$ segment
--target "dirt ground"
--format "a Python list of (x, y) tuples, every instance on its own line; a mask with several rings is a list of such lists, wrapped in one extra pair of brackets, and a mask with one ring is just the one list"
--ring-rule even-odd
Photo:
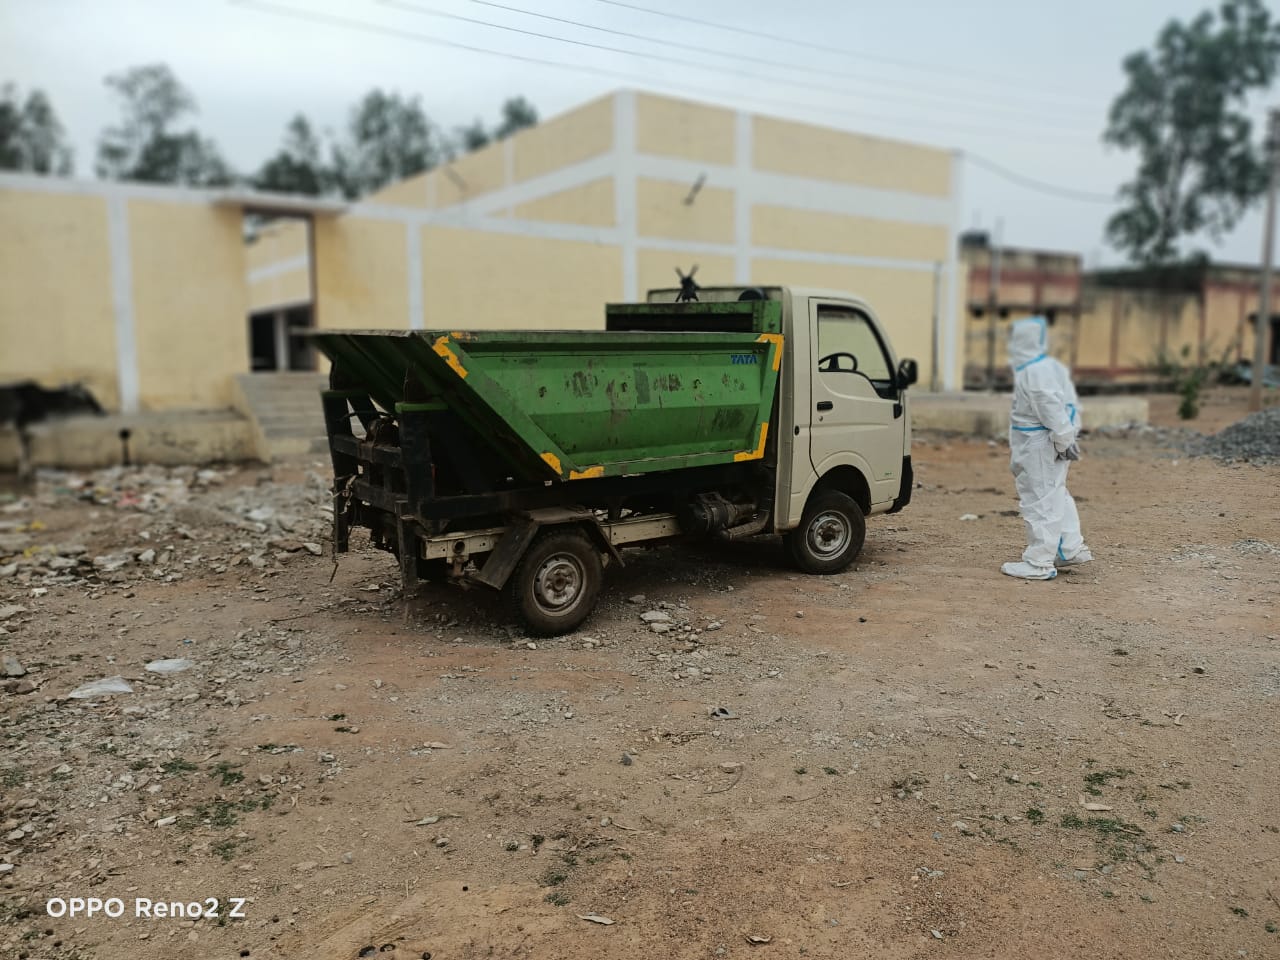
[[(0, 517), (33, 557), (46, 545), (78, 543), (89, 557), (131, 551), (132, 561), (93, 568), (72, 549), (54, 576), (20, 567), (0, 583), (0, 650), (29, 671), (0, 695), (0, 862), (0, 956), (36, 958), (555, 958), (1280, 957), (1280, 768), (1276, 762), (1280, 684), (1280, 467), (1222, 466), (1137, 435), (1088, 438), (1070, 478), (1096, 562), (1047, 582), (1023, 583), (998, 574), (1023, 540), (1004, 446), (960, 439), (917, 437), (915, 500), (903, 514), (871, 519), (862, 559), (843, 575), (811, 579), (789, 570), (778, 545), (688, 546), (634, 552), (625, 569), (610, 571), (599, 612), (578, 634), (530, 642), (488, 594), (429, 584), (405, 614), (392, 558), (359, 546), (337, 564), (255, 521), (230, 526), (210, 507), (261, 492), (318, 489), (305, 464), (229, 471), (168, 510), (117, 492), (10, 499)], [(136, 918), (134, 899), (221, 902), (219, 919)], [(47, 900), (120, 897), (124, 917), (49, 917)], [(1216, 430), (1245, 414), (1241, 392), (1212, 394), (1196, 427)], [(120, 674), (132, 694), (66, 700), (79, 683)], [(168, 676), (143, 669), (156, 658), (189, 658), (196, 666)], [(652, 634), (639, 614), (666, 610), (677, 629)], [(1153, 419), (1172, 425), (1174, 398), (1154, 398)], [(229, 918), (230, 898), (245, 898), (243, 919)]]

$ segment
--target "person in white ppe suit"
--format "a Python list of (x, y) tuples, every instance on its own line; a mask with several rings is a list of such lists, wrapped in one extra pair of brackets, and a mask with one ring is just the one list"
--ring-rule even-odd
[(1079, 399), (1066, 367), (1048, 354), (1048, 325), (1044, 317), (1031, 317), (1011, 323), (1008, 344), (1009, 360), (1015, 374), (1010, 433), (1011, 465), (1027, 535), (1027, 546), (1020, 561), (1002, 564), (1001, 573), (1022, 579), (1047, 580), (1057, 576), (1057, 568), (1075, 566), (1094, 559), (1082, 537), (1076, 505), (1066, 486), (1069, 464), (1080, 456), (1077, 440), (1081, 424)]

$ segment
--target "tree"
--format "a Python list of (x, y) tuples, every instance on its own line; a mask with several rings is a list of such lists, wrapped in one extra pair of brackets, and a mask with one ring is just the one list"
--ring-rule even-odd
[(463, 152), (472, 152), (480, 149), (492, 142), (493, 137), (486, 128), (482, 120), (478, 118), (469, 126), (461, 127), (456, 130), (456, 142)]
[(224, 185), (233, 181), (234, 176), (213, 142), (204, 138), (195, 130), (174, 131), (175, 124), (197, 111), (195, 100), (165, 64), (154, 64), (135, 68), (107, 77), (105, 82), (121, 102), (122, 118), (120, 125), (106, 129), (99, 139), (96, 169), (99, 176), (106, 179), (208, 186)]
[(524, 128), (535, 126), (539, 120), (536, 108), (523, 96), (506, 99), (501, 108), (502, 118), (494, 133), (496, 139), (503, 139)]
[(333, 164), (336, 183), (346, 197), (353, 198), (375, 191), (388, 184), (432, 169), (440, 162), (446, 151), (445, 140), (424, 113), (419, 97), (408, 98), (374, 88), (352, 109), (346, 141), (333, 148)]
[(1138, 172), (1119, 190), (1124, 207), (1111, 217), (1106, 228), (1110, 242), (1137, 262), (1149, 265), (1173, 262), (1184, 256), (1183, 241), (1203, 231), (1216, 241), (1235, 224), (1266, 187), (1263, 150), (1253, 142), (1252, 125), (1245, 111), (1250, 94), (1266, 90), (1275, 78), (1280, 61), (1280, 22), (1275, 22), (1261, 0), (1223, 0), (1216, 14), (1207, 10), (1189, 23), (1171, 20), (1158, 35), (1153, 50), (1135, 52), (1122, 61), (1128, 84), (1111, 106), (1104, 142), (1138, 153)]
[(253, 185), (258, 189), (315, 196), (327, 193), (333, 183), (333, 175), (323, 162), (321, 144), (305, 115), (297, 114), (288, 122), (281, 150), (263, 165), (253, 179)]
[(72, 152), (66, 142), (64, 130), (47, 96), (40, 90), (32, 90), (23, 102), (14, 84), (5, 84), (0, 90), (0, 169), (67, 176), (72, 172)]

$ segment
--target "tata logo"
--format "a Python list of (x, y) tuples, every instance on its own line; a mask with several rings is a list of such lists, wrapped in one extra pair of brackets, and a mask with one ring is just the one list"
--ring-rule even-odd
[(754, 365), (759, 363), (758, 356), (752, 352), (745, 354), (731, 354), (731, 363), (734, 365)]

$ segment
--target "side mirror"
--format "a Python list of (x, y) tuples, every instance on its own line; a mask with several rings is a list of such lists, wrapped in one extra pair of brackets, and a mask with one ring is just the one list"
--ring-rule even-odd
[(897, 385), (899, 389), (904, 389), (909, 386), (916, 383), (918, 379), (918, 363), (913, 359), (904, 359), (900, 362), (897, 374)]

